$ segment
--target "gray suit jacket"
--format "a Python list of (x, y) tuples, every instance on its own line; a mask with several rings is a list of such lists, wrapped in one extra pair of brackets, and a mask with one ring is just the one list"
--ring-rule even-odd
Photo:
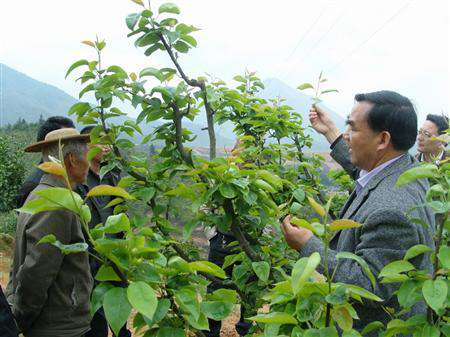
[[(433, 236), (434, 232), (434, 215), (430, 209), (419, 207), (410, 213), (412, 217), (421, 219), (430, 225), (428, 229), (409, 221), (406, 214), (416, 206), (424, 203), (428, 183), (424, 178), (399, 188), (395, 186), (399, 175), (416, 165), (415, 159), (407, 153), (374, 176), (357, 196), (354, 191), (341, 212), (341, 218), (351, 219), (364, 225), (360, 228), (344, 230), (337, 234), (331, 241), (329, 253), (329, 268), (331, 274), (338, 263), (336, 253), (343, 251), (351, 252), (365, 259), (376, 278), (384, 266), (393, 261), (402, 259), (406, 251), (411, 247), (418, 244), (424, 244), (434, 248)], [(394, 293), (399, 285), (377, 283), (373, 290), (370, 281), (358, 263), (349, 259), (341, 259), (333, 281), (357, 285), (373, 292), (385, 301), (381, 304), (373, 302), (358, 303), (354, 305), (360, 319), (355, 321), (355, 329), (362, 330), (370, 321), (379, 320), (386, 324), (390, 319), (381, 305), (398, 309), (398, 305)], [(355, 167), (351, 164), (347, 145), (341, 138), (334, 146), (331, 155), (352, 177), (356, 177)], [(320, 252), (323, 257), (323, 246), (321, 241), (314, 236), (300, 252), (301, 256), (308, 256), (315, 252)], [(415, 258), (411, 261), (418, 269), (433, 270), (428, 253)], [(412, 314), (425, 312), (425, 305), (418, 305), (412, 309)], [(320, 266), (319, 271), (323, 273), (324, 269)], [(367, 336), (377, 336), (375, 332)]]

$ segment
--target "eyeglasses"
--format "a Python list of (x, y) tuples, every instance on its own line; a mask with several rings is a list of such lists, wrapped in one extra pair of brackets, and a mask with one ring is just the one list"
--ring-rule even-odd
[(429, 132), (425, 130), (421, 129), (420, 128), (418, 132), (421, 136), (422, 135), (427, 138), (431, 138), (433, 135)]

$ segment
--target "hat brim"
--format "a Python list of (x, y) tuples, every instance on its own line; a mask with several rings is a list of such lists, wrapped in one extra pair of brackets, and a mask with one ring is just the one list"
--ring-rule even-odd
[(88, 134), (81, 134), (79, 135), (73, 135), (51, 140), (37, 142), (29, 146), (24, 149), (25, 152), (42, 152), (42, 148), (43, 149), (61, 141), (62, 143), (66, 143), (69, 141), (82, 141), (89, 142), (90, 140), (90, 135)]

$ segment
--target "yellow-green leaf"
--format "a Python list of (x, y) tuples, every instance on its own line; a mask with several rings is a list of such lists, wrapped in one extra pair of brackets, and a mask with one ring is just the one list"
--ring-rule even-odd
[(314, 210), (314, 211), (322, 217), (324, 217), (326, 213), (325, 209), (318, 203), (312, 198), (308, 196), (307, 198), (310, 205)]
[(363, 225), (355, 221), (348, 219), (337, 219), (339, 220), (335, 220), (330, 224), (329, 229), (332, 231), (342, 230), (344, 229), (357, 228), (362, 226)]
[(131, 195), (122, 188), (114, 186), (106, 185), (99, 185), (91, 189), (87, 195), (87, 197), (100, 196), (115, 196), (120, 197), (126, 199), (134, 199)]
[(66, 176), (66, 173), (62, 165), (57, 163), (51, 162), (44, 162), (38, 166), (39, 169), (46, 173), (47, 173), (59, 176)]

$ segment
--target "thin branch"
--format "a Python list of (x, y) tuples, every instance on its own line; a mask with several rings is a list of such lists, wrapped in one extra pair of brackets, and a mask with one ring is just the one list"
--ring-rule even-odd
[(171, 102), (171, 104), (170, 105), (173, 111), (173, 120), (175, 127), (175, 141), (177, 149), (181, 156), (183, 160), (187, 163), (192, 166), (193, 164), (191, 153), (189, 152), (184, 148), (182, 136), (182, 116), (181, 112), (179, 108), (175, 102)]

